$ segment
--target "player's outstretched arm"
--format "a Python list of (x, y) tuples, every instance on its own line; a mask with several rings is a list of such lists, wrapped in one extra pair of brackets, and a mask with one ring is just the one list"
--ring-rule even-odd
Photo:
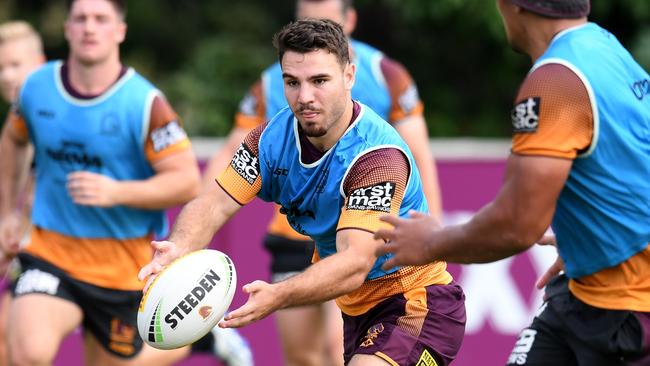
[(394, 227), (377, 231), (374, 237), (383, 239), (389, 242), (380, 247), (377, 254), (381, 255), (391, 253), (396, 256), (384, 263), (384, 268), (390, 268), (394, 266), (415, 264), (413, 258), (421, 258), (416, 262), (442, 260), (458, 263), (480, 263), (498, 260), (520, 252), (532, 246), (544, 233), (550, 224), (557, 200), (567, 178), (573, 161), (568, 159), (534, 156), (527, 156), (512, 154), (508, 160), (504, 184), (494, 201), (484, 207), (466, 224), (434, 230), (421, 223), (424, 218), (404, 219), (388, 216), (381, 218)]
[(381, 242), (374, 240), (371, 233), (365, 231), (353, 229), (347, 229), (337, 232), (337, 253), (319, 261), (300, 274), (278, 283), (270, 284), (263, 281), (257, 281), (243, 286), (243, 291), (249, 294), (249, 299), (243, 306), (229, 313), (219, 325), (223, 327), (241, 327), (263, 318), (279, 309), (290, 307), (324, 302), (348, 293), (360, 287), (364, 282), (376, 259), (375, 250)]
[(206, 247), (216, 232), (242, 207), (222, 189), (218, 188), (201, 194), (184, 207), (176, 221), (168, 241), (159, 242), (153, 241), (152, 245), (155, 251), (152, 261), (146, 265), (140, 270), (138, 278), (142, 281), (159, 272), (167, 265), (177, 258), (192, 251)]
[(68, 175), (67, 187), (70, 194), (75, 203), (82, 205), (105, 207), (120, 205), (146, 209), (164, 209), (186, 203), (197, 195), (199, 191), (200, 179), (196, 159), (192, 151), (188, 149), (166, 157), (153, 164), (155, 174), (150, 178), (143, 180), (119, 181), (104, 175), (88, 171), (77, 171)]

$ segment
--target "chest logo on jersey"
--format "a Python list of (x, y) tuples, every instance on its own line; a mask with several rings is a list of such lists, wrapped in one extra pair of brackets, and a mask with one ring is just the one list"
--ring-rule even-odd
[(392, 182), (384, 182), (356, 189), (350, 194), (346, 208), (350, 210), (371, 210), (389, 213), (391, 208), (392, 200), (395, 190), (396, 184)]
[(252, 186), (259, 175), (259, 160), (245, 144), (241, 144), (239, 148), (235, 154), (231, 162), (231, 167), (243, 178)]
[(644, 98), (645, 97), (650, 95), (650, 80), (648, 79), (644, 79), (642, 80), (636, 81), (632, 86), (631, 88), (635, 96), (638, 100), (643, 100)]
[(68, 141), (62, 141), (60, 148), (57, 149), (46, 147), (46, 153), (48, 157), (57, 162), (68, 172), (78, 170), (87, 170), (100, 171), (103, 166), (102, 158), (86, 151), (86, 144), (80, 142)]
[(153, 148), (156, 153), (161, 151), (187, 138), (187, 135), (178, 122), (174, 120), (158, 128), (151, 132), (151, 137), (153, 144)]
[(37, 111), (37, 115), (40, 117), (48, 119), (54, 119), (56, 115), (54, 111), (42, 109), (40, 109)]
[(530, 97), (520, 102), (514, 106), (511, 116), (512, 120), (513, 130), (514, 133), (525, 133), (536, 132), (539, 124), (539, 115), (541, 100), (539, 97)]

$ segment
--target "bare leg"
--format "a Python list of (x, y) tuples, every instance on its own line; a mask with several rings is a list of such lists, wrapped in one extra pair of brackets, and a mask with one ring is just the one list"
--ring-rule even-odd
[(188, 346), (172, 350), (162, 350), (156, 349), (144, 343), (142, 351), (135, 357), (131, 359), (120, 358), (109, 352), (98, 342), (92, 334), (87, 333), (84, 338), (86, 353), (86, 365), (101, 366), (144, 366), (148, 365), (155, 366), (161, 366), (172, 365), (188, 356), (190, 352), (190, 347)]
[(323, 365), (323, 356), (325, 352), (325, 334), (323, 316), (323, 310), (321, 306), (306, 306), (281, 310), (275, 313), (276, 318), (287, 366), (318, 366)]
[(82, 322), (82, 311), (75, 303), (59, 298), (42, 294), (28, 294), (15, 298), (12, 302), (10, 309), (8, 340), (9, 354), (12, 365), (28, 365), (39, 366), (51, 365), (58, 351), (60, 344), (64, 337), (70, 333)]
[(351, 360), (348, 366), (390, 366), (391, 364), (383, 359), (377, 356), (373, 355), (366, 355), (356, 354)]
[(332, 366), (343, 366), (344, 362), (343, 355), (344, 351), (343, 338), (343, 321), (341, 311), (333, 300), (323, 304), (325, 316), (326, 342), (326, 353), (327, 365)]

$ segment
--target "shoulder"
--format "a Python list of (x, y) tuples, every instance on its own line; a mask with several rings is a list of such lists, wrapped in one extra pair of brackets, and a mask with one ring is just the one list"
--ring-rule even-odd
[(132, 67), (127, 67), (126, 73), (121, 77), (123, 78), (122, 82), (130, 83), (131, 88), (134, 84), (145, 88), (149, 90), (153, 90), (156, 93), (162, 95), (161, 91), (157, 89), (155, 85)]
[(23, 88), (27, 85), (31, 85), (37, 82), (42, 82), (46, 80), (57, 80), (58, 78), (56, 74), (62, 65), (62, 61), (49, 61), (36, 69), (29, 74), (25, 79), (23, 83)]
[(382, 147), (375, 147), (360, 153), (352, 163), (345, 177), (342, 187), (343, 193), (349, 193), (351, 189), (370, 184), (386, 180), (404, 180), (410, 175), (410, 163), (408, 158), (403, 150), (395, 146), (384, 146)]
[(589, 92), (586, 83), (579, 70), (568, 63), (548, 61), (543, 63), (537, 64), (530, 71), (522, 83), (519, 90), (517, 100), (533, 95), (542, 98), (547, 98), (559, 101), (565, 100), (567, 102), (573, 100), (576, 95), (584, 95)]
[(396, 81), (401, 80), (411, 80), (411, 75), (403, 64), (391, 58), (384, 56), (380, 62), (380, 67), (384, 76), (387, 81), (394, 80)]

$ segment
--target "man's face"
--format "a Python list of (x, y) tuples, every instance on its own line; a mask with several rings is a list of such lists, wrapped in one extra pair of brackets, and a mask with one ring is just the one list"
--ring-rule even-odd
[(41, 65), (44, 60), (43, 56), (36, 49), (31, 39), (19, 39), (6, 42), (0, 45), (0, 91), (3, 99), (8, 102), (14, 102), (20, 86), (28, 74)]
[(336, 56), (325, 50), (316, 50), (304, 54), (291, 51), (287, 51), (283, 56), (282, 62), (285, 96), (290, 106), (306, 135), (310, 137), (322, 137), (335, 125), (341, 121), (347, 101), (350, 97), (350, 91), (354, 83), (354, 65), (348, 63), (344, 68), (339, 64)]
[(296, 18), (300, 20), (309, 18), (318, 19), (327, 19), (335, 22), (341, 25), (346, 36), (350, 36), (354, 29), (355, 25), (355, 18), (350, 8), (347, 12), (343, 10), (343, 2), (340, 0), (328, 0), (318, 1), (298, 0), (297, 3), (296, 14)]
[(119, 45), (124, 39), (126, 31), (126, 26), (114, 5), (106, 0), (75, 0), (72, 5), (68, 18), (65, 23), (65, 34), (70, 47), (70, 57), (83, 64), (91, 65), (102, 62), (114, 55), (119, 55)]

